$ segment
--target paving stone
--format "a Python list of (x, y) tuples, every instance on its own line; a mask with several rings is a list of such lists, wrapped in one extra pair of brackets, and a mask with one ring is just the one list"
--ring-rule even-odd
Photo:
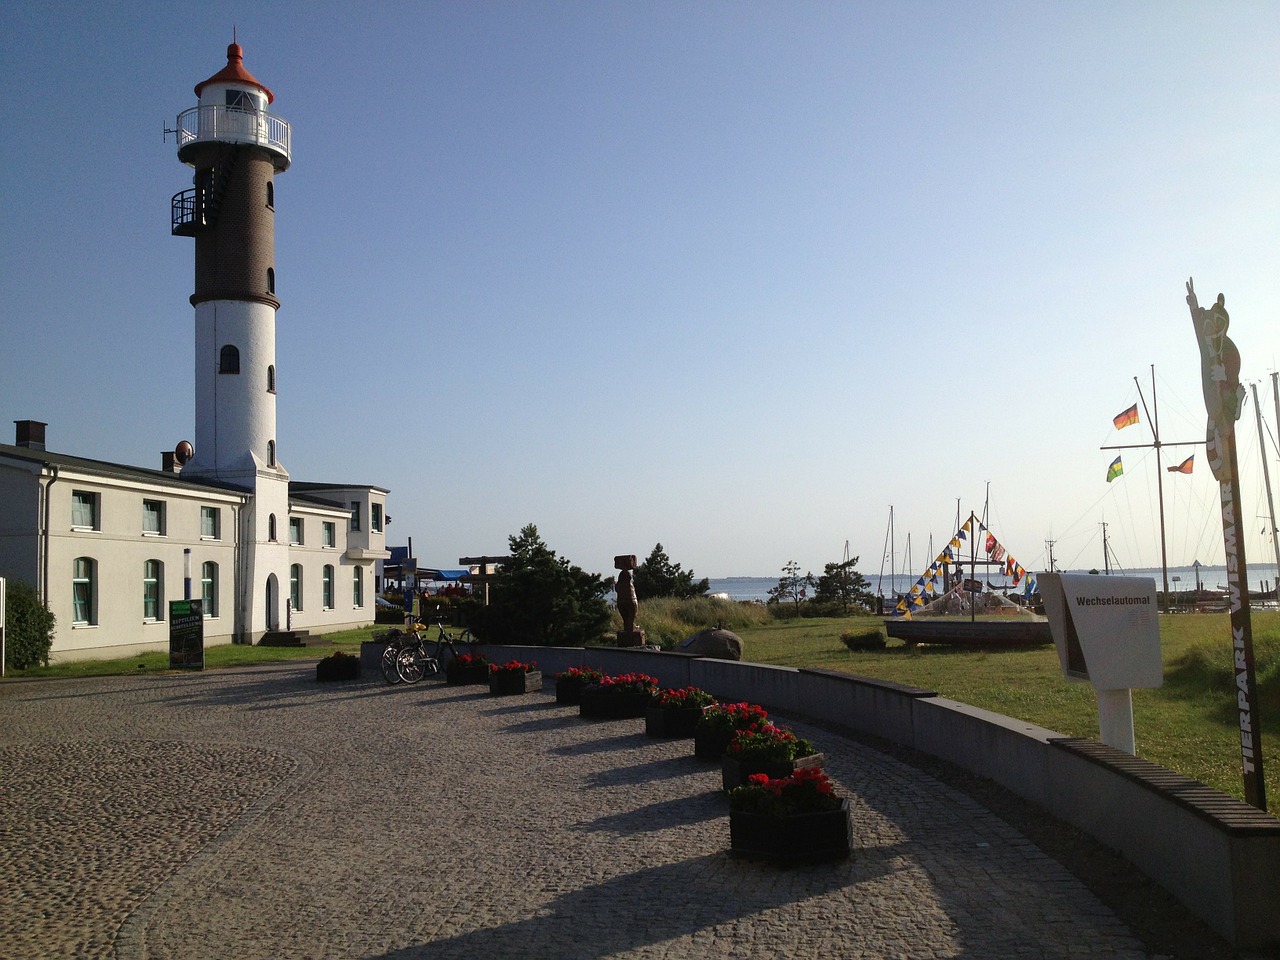
[(691, 741), (648, 739), (642, 721), (586, 722), (545, 692), (504, 698), (444, 685), (316, 684), (312, 663), (196, 674), (12, 683), (0, 687), (0, 807), (0, 943), (13, 960), (53, 956), (141, 958), (526, 958), (879, 957), (1146, 957), (1142, 942), (1078, 880), (988, 809), (931, 776), (871, 746), (794, 722), (795, 731), (820, 743), (839, 792), (852, 798), (857, 850), (849, 862), (785, 871), (729, 857), (727, 807), (716, 766), (694, 759)]

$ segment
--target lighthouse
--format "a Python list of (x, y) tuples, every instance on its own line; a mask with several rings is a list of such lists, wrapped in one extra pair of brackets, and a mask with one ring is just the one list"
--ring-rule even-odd
[(287, 122), (267, 111), (274, 95), (244, 68), (242, 48), (235, 42), (228, 47), (226, 67), (194, 87), (200, 103), (177, 116), (178, 158), (195, 170), (192, 187), (172, 197), (172, 234), (195, 238), (195, 284), (190, 301), (195, 310), (195, 455), (183, 472), (244, 484), (264, 470), (277, 472), (275, 318), (280, 303), (276, 295), (274, 254), (275, 176), (289, 167), (291, 129)]
[(281, 623), (280, 584), (289, 582), (288, 543), (279, 526), (288, 522), (288, 474), (282, 466), (276, 444), (277, 377), (275, 324), (278, 307), (274, 258), (275, 180), (291, 163), (291, 125), (269, 111), (274, 94), (244, 67), (242, 46), (234, 42), (227, 48), (227, 65), (194, 88), (199, 103), (177, 115), (178, 160), (194, 169), (193, 185), (172, 197), (171, 233), (195, 240), (194, 291), (189, 299), (195, 311), (195, 402), (194, 451), (182, 468), (183, 477), (232, 485), (252, 492), (251, 505), (240, 518), (241, 541), (246, 547), (237, 634), (244, 639), (277, 629)]

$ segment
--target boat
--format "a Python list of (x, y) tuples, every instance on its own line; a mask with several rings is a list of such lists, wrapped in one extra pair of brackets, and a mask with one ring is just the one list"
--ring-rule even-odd
[[(1052, 642), (1048, 621), (1035, 611), (1035, 576), (1014, 559), (983, 521), (973, 512), (916, 582), (909, 594), (899, 599), (886, 623), (886, 634), (910, 645), (933, 644), (973, 647), (1035, 646)], [(988, 576), (978, 579), (977, 567), (996, 568), (1012, 581), (1008, 587), (996, 588)], [(964, 544), (968, 544), (968, 557), (964, 556)], [(982, 543), (979, 557), (979, 537)]]

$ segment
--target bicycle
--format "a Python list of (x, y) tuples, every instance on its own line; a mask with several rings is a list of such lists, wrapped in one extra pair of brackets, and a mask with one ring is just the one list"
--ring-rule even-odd
[(395, 627), (376, 639), (384, 640), (386, 644), (380, 663), (381, 671), (386, 681), (390, 684), (402, 683), (397, 666), (399, 658), (408, 648), (417, 643), (419, 634), (426, 627), (416, 617), (405, 631)]
[[(396, 669), (400, 680), (408, 684), (416, 683), (425, 676), (433, 676), (440, 673), (446, 661), (445, 650), (450, 659), (459, 655), (456, 645), (459, 641), (445, 631), (442, 623), (436, 622), (437, 635), (432, 649), (428, 650), (428, 641), (425, 636), (426, 630), (416, 634), (416, 640), (402, 648), (396, 660)], [(469, 651), (474, 642), (468, 629), (464, 635), (464, 641)]]

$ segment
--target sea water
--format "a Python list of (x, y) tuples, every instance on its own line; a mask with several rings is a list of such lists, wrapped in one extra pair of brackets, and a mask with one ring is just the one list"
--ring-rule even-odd
[[(779, 577), (744, 577), (713, 578), (708, 581), (710, 594), (727, 594), (731, 600), (746, 601), (767, 601), (770, 590), (778, 585)], [(909, 592), (921, 575), (922, 571), (912, 574), (899, 573), (894, 577), (862, 574), (868, 580), (872, 594), (883, 593), (885, 597)], [(1175, 593), (1196, 590), (1196, 570), (1192, 567), (1172, 567), (1168, 570), (1170, 591)], [(1213, 591), (1227, 588), (1226, 566), (1203, 566), (1199, 568), (1200, 585), (1204, 589)], [(1250, 563), (1249, 590), (1272, 590), (1275, 585), (1275, 566), (1255, 566)], [(1149, 577), (1155, 581), (1158, 590), (1163, 590), (1163, 573), (1159, 567), (1131, 570), (1112, 570), (1112, 576)], [(978, 579), (987, 580), (999, 590), (1019, 591), (1025, 580), (1017, 587), (1013, 586), (1011, 577), (987, 574), (980, 567), (977, 572)], [(1058, 571), (1068, 573), (1089, 573), (1088, 569)]]

